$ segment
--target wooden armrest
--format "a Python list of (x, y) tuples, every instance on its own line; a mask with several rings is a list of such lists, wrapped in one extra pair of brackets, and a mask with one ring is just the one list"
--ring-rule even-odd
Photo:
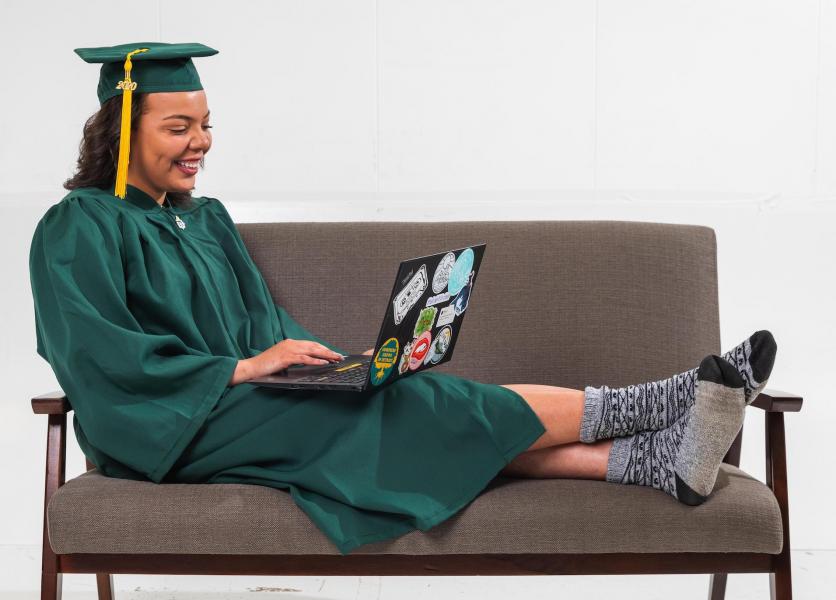
[(797, 395), (778, 390), (764, 389), (754, 400), (751, 405), (762, 409), (767, 412), (797, 412), (801, 410), (803, 398)]
[(60, 390), (56, 390), (36, 397), (31, 400), (33, 412), (37, 414), (64, 414), (70, 412), (72, 408), (68, 401), (64, 392)]

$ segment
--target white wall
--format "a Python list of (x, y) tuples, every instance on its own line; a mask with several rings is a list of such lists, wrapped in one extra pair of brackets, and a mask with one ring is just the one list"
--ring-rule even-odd
[[(58, 387), (50, 368), (35, 352), (34, 322), (28, 279), (28, 249), (35, 223), (49, 206), (63, 198), (62, 181), (72, 173), (84, 120), (98, 108), (95, 91), (99, 67), (79, 60), (72, 48), (140, 41), (199, 41), (221, 50), (217, 56), (195, 59), (212, 109), (214, 143), (196, 192), (221, 198), (237, 221), (319, 220), (612, 219), (705, 224), (718, 234), (722, 341), (725, 350), (760, 328), (772, 330), (780, 348), (769, 386), (803, 395), (804, 411), (786, 416), (793, 549), (836, 549), (831, 434), (836, 415), (832, 389), (836, 319), (833, 308), (836, 165), (836, 5), (832, 0), (755, 1), (615, 0), (421, 0), (318, 0), (229, 2), (194, 0), (52, 2), (27, 0), (0, 0), (0, 217), (5, 226), (0, 247), (4, 292), (0, 297), (0, 375), (4, 384), (0, 438), (4, 482), (0, 489), (0, 513), (18, 515), (0, 523), (0, 545), (40, 544), (46, 418), (31, 413), (29, 398)], [(749, 408), (741, 467), (764, 479), (762, 412)], [(83, 470), (83, 457), (70, 436), (68, 478)]]

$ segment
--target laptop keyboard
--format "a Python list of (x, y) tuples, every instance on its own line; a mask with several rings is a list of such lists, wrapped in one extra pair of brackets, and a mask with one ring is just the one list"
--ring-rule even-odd
[(352, 361), (351, 364), (356, 364), (359, 366), (348, 368), (350, 365), (336, 369), (326, 373), (309, 375), (301, 377), (296, 381), (301, 382), (324, 383), (339, 383), (362, 384), (368, 375), (369, 362), (365, 360), (361, 361)]

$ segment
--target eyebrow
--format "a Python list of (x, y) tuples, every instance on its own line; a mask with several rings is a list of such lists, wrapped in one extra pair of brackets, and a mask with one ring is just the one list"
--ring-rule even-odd
[[(187, 115), (180, 114), (176, 114), (174, 115), (170, 115), (161, 120), (164, 120), (178, 118), (184, 119), (187, 120), (192, 120), (192, 117), (191, 117)], [(204, 119), (209, 116), (209, 115), (211, 111), (207, 111), (206, 115), (203, 117)]]

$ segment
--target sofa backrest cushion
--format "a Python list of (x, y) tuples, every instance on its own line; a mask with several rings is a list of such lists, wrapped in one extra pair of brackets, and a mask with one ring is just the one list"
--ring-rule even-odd
[(706, 226), (620, 221), (509, 221), (505, 222), (367, 222), (253, 223), (236, 225), (252, 257), (262, 273), (275, 300), (309, 331), (345, 350), (358, 353), (373, 347), (400, 260), (484, 242), (488, 243), (452, 361), (435, 368), (488, 383), (538, 383), (581, 389), (586, 385), (620, 386), (664, 377), (696, 366), (706, 354), (720, 352), (715, 231)]

